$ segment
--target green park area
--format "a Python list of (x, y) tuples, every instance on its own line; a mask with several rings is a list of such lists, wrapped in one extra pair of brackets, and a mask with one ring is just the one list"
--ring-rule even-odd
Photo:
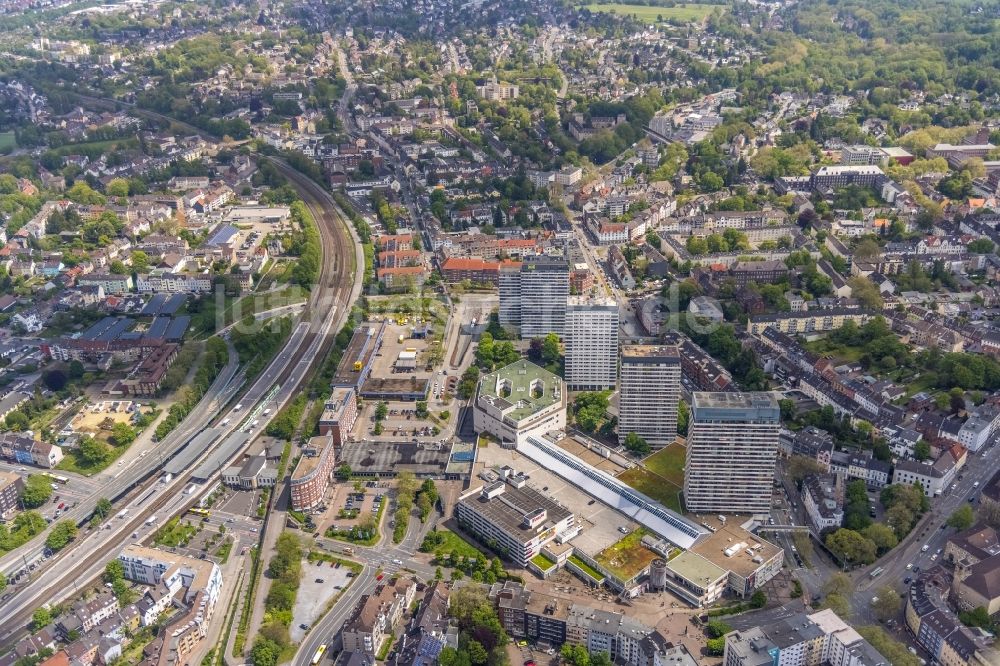
[(663, 21), (675, 20), (688, 22), (703, 21), (716, 9), (724, 9), (724, 5), (706, 4), (684, 4), (672, 7), (667, 7), (618, 3), (593, 3), (585, 5), (585, 8), (592, 12), (601, 12), (635, 16), (638, 20), (653, 24)]
[(666, 507), (679, 513), (683, 512), (681, 494), (683, 486), (686, 452), (685, 447), (677, 443), (673, 443), (643, 460), (641, 464), (620, 474), (618, 479), (651, 498), (660, 502)]

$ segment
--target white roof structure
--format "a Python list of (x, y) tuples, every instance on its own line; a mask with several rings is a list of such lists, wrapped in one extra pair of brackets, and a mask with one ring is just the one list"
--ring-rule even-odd
[(681, 548), (688, 550), (707, 532), (696, 524), (606, 473), (592, 466), (554, 444), (530, 436), (517, 446), (518, 451), (546, 469), (552, 472)]

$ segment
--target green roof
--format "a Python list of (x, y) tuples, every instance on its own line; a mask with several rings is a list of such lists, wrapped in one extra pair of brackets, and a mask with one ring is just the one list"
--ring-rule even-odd
[(520, 360), (483, 377), (480, 384), (480, 395), (492, 400), (496, 406), (505, 411), (507, 418), (519, 421), (553, 405), (561, 400), (563, 386), (561, 378), (526, 360)]

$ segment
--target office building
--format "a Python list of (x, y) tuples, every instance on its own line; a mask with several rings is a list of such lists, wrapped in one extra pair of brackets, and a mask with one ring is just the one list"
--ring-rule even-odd
[(708, 393), (698, 392), (693, 394), (685, 470), (684, 495), (687, 510), (698, 513), (723, 514), (766, 514), (770, 512), (771, 494), (776, 462), (780, 422), (780, 410), (775, 396), (770, 393)]
[(476, 433), (487, 433), (503, 443), (519, 444), (530, 435), (540, 436), (550, 431), (565, 428), (567, 403), (566, 392), (561, 378), (526, 360), (521, 360), (480, 378), (474, 402), (474, 428)]
[(502, 325), (519, 328), (522, 339), (555, 333), (562, 338), (564, 334), (567, 300), (569, 296), (569, 263), (564, 259), (542, 256), (526, 257), (519, 266), (501, 266), (499, 273), (499, 320)]
[(323, 503), (328, 485), (335, 468), (335, 453), (331, 435), (311, 438), (307, 446), (303, 448), (302, 455), (292, 473), (290, 482), (291, 506), (293, 510), (300, 511), (311, 509)]
[(629, 433), (633, 432), (640, 436), (653, 448), (661, 448), (673, 442), (677, 435), (677, 413), (680, 396), (681, 362), (678, 347), (671, 345), (624, 345), (622, 349), (618, 428), (619, 442), (623, 443)]
[(602, 390), (615, 387), (617, 378), (619, 314), (617, 302), (613, 299), (590, 299), (578, 296), (570, 296), (567, 302), (565, 348), (565, 377), (568, 388), (572, 390)]
[(578, 531), (573, 513), (559, 503), (531, 487), (526, 486), (523, 475), (506, 480), (501, 480), (472, 490), (461, 497), (455, 507), (455, 517), (463, 529), (474, 535), (483, 543), (492, 544), (495, 550), (505, 553), (508, 559), (520, 567), (526, 567), (528, 562), (549, 542), (563, 543), (571, 539)]

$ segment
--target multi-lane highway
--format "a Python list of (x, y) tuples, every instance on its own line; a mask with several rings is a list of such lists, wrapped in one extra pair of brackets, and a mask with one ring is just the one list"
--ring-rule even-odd
[[(195, 499), (182, 492), (189, 482), (191, 470), (208, 458), (213, 448), (241, 426), (243, 414), (233, 409), (225, 412), (218, 399), (236, 372), (231, 364), (202, 401), (177, 431), (176, 440), (182, 443), (205, 428), (213, 419), (219, 419), (219, 433), (207, 450), (182, 473), (165, 483), (152, 481), (152, 494), (145, 489), (124, 505), (114, 507), (116, 512), (129, 509), (125, 517), (113, 519), (100, 529), (85, 534), (58, 556), (49, 560), (44, 575), (36, 574), (0, 606), (0, 640), (8, 641), (22, 631), (32, 612), (41, 604), (58, 602), (72, 595), (78, 585), (83, 585), (100, 575), (106, 561), (127, 544), (148, 535), (156, 524), (181, 511)], [(276, 385), (281, 388), (273, 397), (273, 417), (281, 406), (297, 393), (331, 348), (336, 332), (350, 315), (352, 305), (360, 294), (364, 260), (362, 250), (354, 231), (337, 213), (332, 197), (318, 185), (280, 160), (267, 158), (290, 180), (316, 220), (322, 244), (322, 259), (319, 278), (313, 289), (299, 325), (294, 330), (284, 348), (240, 399), (248, 407), (259, 403)], [(158, 456), (123, 473), (119, 481), (123, 486), (150, 473), (150, 467), (160, 460)], [(159, 114), (149, 114), (182, 126), (196, 134), (197, 128)], [(89, 513), (82, 501), (74, 517), (82, 521)], [(21, 549), (7, 557), (12, 563), (22, 559)], [(261, 430), (269, 418), (260, 417)], [(159, 520), (150, 523), (152, 515)]]

